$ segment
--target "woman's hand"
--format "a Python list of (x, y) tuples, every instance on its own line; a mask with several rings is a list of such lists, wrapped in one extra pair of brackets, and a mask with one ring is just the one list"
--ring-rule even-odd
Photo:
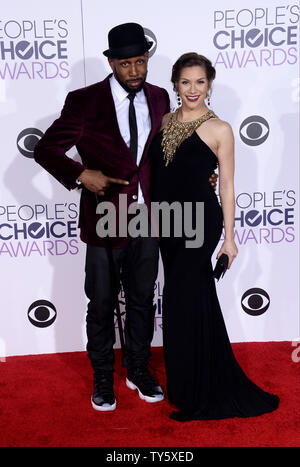
[(217, 255), (217, 259), (224, 253), (225, 255), (226, 253), (229, 259), (228, 265), (228, 269), (229, 269), (233, 261), (237, 255), (238, 254), (238, 250), (234, 241), (235, 240), (224, 240), (222, 246)]

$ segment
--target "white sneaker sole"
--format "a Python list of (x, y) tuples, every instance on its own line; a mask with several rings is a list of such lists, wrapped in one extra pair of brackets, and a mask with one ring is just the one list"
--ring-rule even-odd
[(108, 404), (100, 406), (94, 403), (91, 396), (91, 403), (94, 410), (104, 412), (108, 411), (112, 411), (116, 409), (116, 401), (111, 405)]
[(158, 395), (153, 397), (147, 396), (142, 394), (138, 387), (127, 378), (126, 379), (126, 384), (129, 389), (133, 390), (137, 390), (140, 398), (145, 401), (151, 403), (153, 403), (161, 401), (164, 399), (164, 395)]

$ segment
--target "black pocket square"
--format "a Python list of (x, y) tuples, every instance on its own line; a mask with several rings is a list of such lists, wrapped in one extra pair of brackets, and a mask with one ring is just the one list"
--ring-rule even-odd
[(216, 264), (215, 268), (213, 272), (213, 276), (218, 280), (219, 280), (221, 276), (223, 277), (228, 267), (229, 258), (228, 257), (226, 254), (222, 254), (219, 258)]

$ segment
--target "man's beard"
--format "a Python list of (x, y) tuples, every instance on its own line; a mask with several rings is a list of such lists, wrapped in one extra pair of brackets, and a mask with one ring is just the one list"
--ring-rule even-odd
[[(141, 84), (137, 87), (130, 87), (125, 83), (121, 81), (116, 70), (114, 70), (114, 75), (117, 80), (119, 83), (127, 93), (134, 91), (135, 92), (140, 92), (143, 87), (146, 80), (146, 76), (142, 79), (141, 80)], [(131, 81), (135, 81), (137, 80), (133, 80)]]

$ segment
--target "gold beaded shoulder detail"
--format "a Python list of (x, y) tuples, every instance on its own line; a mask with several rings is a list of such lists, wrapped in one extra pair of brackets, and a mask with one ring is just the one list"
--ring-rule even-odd
[(176, 150), (184, 140), (191, 136), (194, 131), (203, 123), (211, 118), (217, 118), (216, 114), (210, 110), (205, 114), (198, 119), (190, 122), (180, 122), (177, 120), (178, 108), (172, 115), (166, 127), (164, 128), (162, 140), (163, 156), (166, 166), (172, 161)]

